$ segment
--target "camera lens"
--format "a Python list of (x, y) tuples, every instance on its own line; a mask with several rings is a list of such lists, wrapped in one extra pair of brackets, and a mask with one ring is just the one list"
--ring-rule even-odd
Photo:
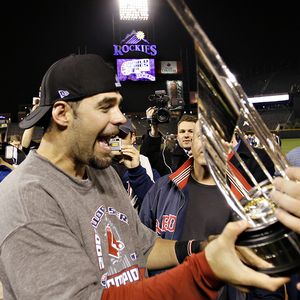
[(158, 108), (157, 115), (157, 119), (159, 123), (165, 123), (169, 122), (170, 116), (170, 112), (165, 108), (160, 108), (159, 110)]

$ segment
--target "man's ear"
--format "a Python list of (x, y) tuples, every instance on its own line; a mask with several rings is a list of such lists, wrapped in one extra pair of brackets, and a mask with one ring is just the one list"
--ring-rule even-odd
[(67, 102), (63, 101), (58, 101), (53, 105), (52, 112), (52, 117), (55, 123), (56, 123), (61, 126), (66, 127), (69, 123), (70, 118), (72, 109), (71, 108), (71, 107)]

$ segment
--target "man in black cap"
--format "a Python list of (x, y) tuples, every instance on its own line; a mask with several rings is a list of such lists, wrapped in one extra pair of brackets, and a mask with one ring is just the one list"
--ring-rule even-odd
[(157, 179), (160, 178), (160, 174), (156, 170), (152, 168), (148, 158), (140, 153), (136, 145), (136, 129), (131, 120), (127, 118), (126, 122), (119, 126), (119, 135), (114, 139), (112, 139), (112, 143), (116, 143), (116, 147), (112, 148), (113, 157), (112, 166), (116, 170), (122, 181), (124, 186), (130, 197), (133, 207), (139, 211), (141, 205), (144, 197), (147, 192)]
[(32, 150), (19, 167), (8, 175), (0, 185), (0, 279), (3, 285), (5, 299), (177, 299), (212, 299), (217, 289), (227, 280), (236, 285), (257, 286), (273, 290), (286, 282), (287, 278), (274, 278), (258, 273), (241, 263), (236, 253), (234, 244), (238, 234), (247, 228), (248, 224), (242, 221), (229, 224), (221, 235), (206, 246), (205, 251), (189, 256), (184, 263), (155, 277), (144, 279), (147, 274), (146, 269), (162, 268), (178, 264), (175, 249), (175, 241), (162, 240), (152, 231), (143, 226), (131, 204), (118, 176), (110, 166), (112, 158), (109, 140), (118, 133), (118, 127), (127, 121), (119, 108), (122, 97), (118, 91), (119, 83), (115, 79), (115, 72), (100, 56), (92, 54), (68, 56), (54, 63), (47, 71), (42, 81), (40, 105), (19, 124), (24, 129), (41, 124), (45, 130), (38, 150)]

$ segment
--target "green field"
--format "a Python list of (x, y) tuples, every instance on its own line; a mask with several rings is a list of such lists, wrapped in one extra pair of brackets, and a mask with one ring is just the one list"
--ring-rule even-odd
[(281, 148), (283, 153), (285, 154), (290, 150), (296, 147), (300, 146), (300, 139), (298, 138), (294, 138), (296, 139), (281, 139)]

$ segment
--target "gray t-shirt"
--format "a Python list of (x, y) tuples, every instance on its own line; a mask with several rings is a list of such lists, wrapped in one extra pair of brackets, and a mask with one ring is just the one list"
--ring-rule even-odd
[(0, 185), (0, 279), (3, 283), (5, 299), (40, 299), (100, 299), (102, 291), (105, 287), (117, 286), (138, 280), (142, 277), (147, 275), (145, 267), (148, 254), (157, 236), (140, 222), (138, 215), (131, 205), (127, 194), (116, 172), (110, 167), (101, 171), (88, 167), (88, 179), (80, 180), (68, 175), (33, 150), (28, 156)]

